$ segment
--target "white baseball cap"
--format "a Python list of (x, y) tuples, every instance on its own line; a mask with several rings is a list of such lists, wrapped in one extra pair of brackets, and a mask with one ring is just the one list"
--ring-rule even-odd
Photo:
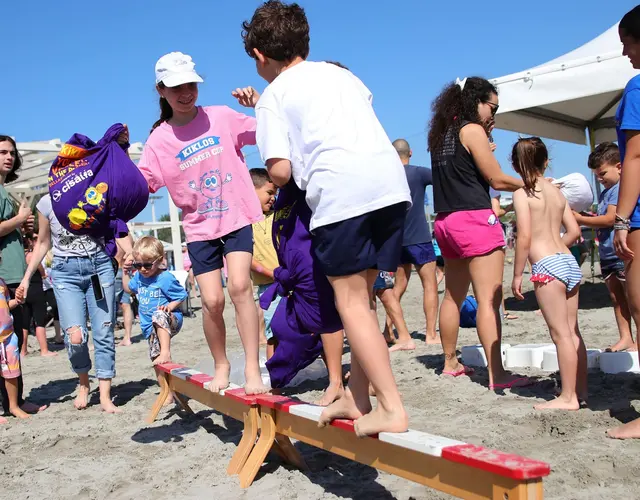
[(167, 87), (175, 87), (187, 83), (202, 83), (203, 79), (195, 72), (195, 64), (190, 56), (179, 52), (172, 52), (161, 57), (157, 62), (155, 68), (156, 80), (156, 84), (162, 83)]

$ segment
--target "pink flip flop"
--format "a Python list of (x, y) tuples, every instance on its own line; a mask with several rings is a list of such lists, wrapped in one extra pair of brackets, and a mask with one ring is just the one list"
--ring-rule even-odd
[(514, 387), (524, 387), (529, 386), (535, 383), (527, 377), (521, 377), (515, 379), (510, 382), (503, 384), (490, 384), (489, 387), (490, 390), (501, 389), (510, 389)]
[(443, 371), (442, 374), (454, 377), (460, 377), (458, 376), (468, 375), (466, 376), (472, 375), (475, 371), (473, 368), (467, 367), (461, 364), (461, 368), (459, 370), (453, 371)]

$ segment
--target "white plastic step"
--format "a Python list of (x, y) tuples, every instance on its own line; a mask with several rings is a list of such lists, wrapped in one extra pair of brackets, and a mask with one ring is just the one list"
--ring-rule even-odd
[[(544, 351), (543, 356), (542, 370), (550, 372), (554, 372), (559, 370), (559, 366), (557, 356), (557, 352), (555, 346), (554, 347)], [(588, 369), (598, 369), (600, 366), (600, 357), (603, 351), (599, 349), (587, 349), (587, 353)]]
[(506, 369), (525, 367), (542, 368), (544, 352), (545, 351), (555, 347), (554, 344), (521, 344), (509, 348), (506, 352)]
[(638, 352), (603, 352), (600, 356), (600, 368), (602, 372), (612, 374), (630, 372), (640, 372), (640, 364), (638, 356)]
[[(487, 367), (487, 359), (482, 345), (479, 344), (475, 345), (461, 347), (461, 354), (462, 362), (465, 366), (480, 367)], [(509, 344), (502, 344), (501, 351), (503, 365), (506, 357), (506, 351), (512, 346)]]

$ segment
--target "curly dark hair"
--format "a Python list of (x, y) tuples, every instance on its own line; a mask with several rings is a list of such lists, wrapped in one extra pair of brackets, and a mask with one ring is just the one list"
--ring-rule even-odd
[(640, 41), (640, 5), (638, 5), (632, 9), (632, 10), (625, 14), (619, 24), (619, 30), (624, 31), (627, 36), (631, 36), (635, 40)]
[(588, 167), (593, 170), (594, 170), (606, 164), (612, 165), (616, 165), (621, 162), (621, 157), (618, 145), (612, 142), (603, 142), (596, 147), (590, 154), (588, 158)]
[(5, 182), (8, 183), (12, 182), (18, 179), (17, 171), (21, 168), (22, 164), (22, 158), (18, 150), (17, 145), (14, 139), (7, 135), (0, 135), (0, 142), (4, 142), (6, 141), (11, 143), (16, 153), (14, 160), (13, 167), (6, 177)]
[(437, 151), (442, 147), (447, 133), (452, 127), (459, 128), (459, 124), (463, 121), (482, 124), (478, 112), (478, 103), (487, 102), (493, 94), (497, 95), (497, 88), (487, 80), (479, 77), (470, 77), (466, 80), (463, 91), (457, 83), (449, 83), (432, 103), (431, 108), (433, 114), (430, 121), (428, 137), (428, 151)]
[(538, 137), (530, 137), (528, 138), (521, 138), (514, 144), (511, 155), (511, 161), (513, 168), (523, 179), (525, 191), (531, 196), (534, 191), (538, 176), (543, 174), (549, 158), (548, 151), (543, 141)]
[(269, 0), (256, 9), (250, 22), (245, 21), (242, 25), (243, 29), (242, 34), (246, 53), (252, 58), (256, 58), (253, 48), (259, 50), (264, 56), (279, 62), (287, 62), (299, 57), (306, 59), (309, 53), (309, 25), (303, 8), (296, 3), (286, 4), (278, 0)]

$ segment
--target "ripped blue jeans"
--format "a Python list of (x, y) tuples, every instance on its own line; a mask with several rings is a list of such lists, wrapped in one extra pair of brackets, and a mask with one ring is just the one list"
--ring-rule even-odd
[[(60, 323), (72, 368), (76, 374), (88, 373), (92, 366), (88, 343), (87, 319), (90, 319), (93, 342), (95, 349), (95, 374), (98, 379), (112, 379), (115, 375), (115, 352), (114, 327), (116, 319), (115, 296), (115, 275), (111, 261), (107, 254), (101, 251), (89, 257), (54, 257), (51, 270), (51, 275), (60, 318)], [(98, 274), (103, 291), (104, 299), (96, 301), (91, 281), (92, 274)], [(72, 343), (70, 333), (78, 328), (82, 330), (82, 341), (79, 345)]]

